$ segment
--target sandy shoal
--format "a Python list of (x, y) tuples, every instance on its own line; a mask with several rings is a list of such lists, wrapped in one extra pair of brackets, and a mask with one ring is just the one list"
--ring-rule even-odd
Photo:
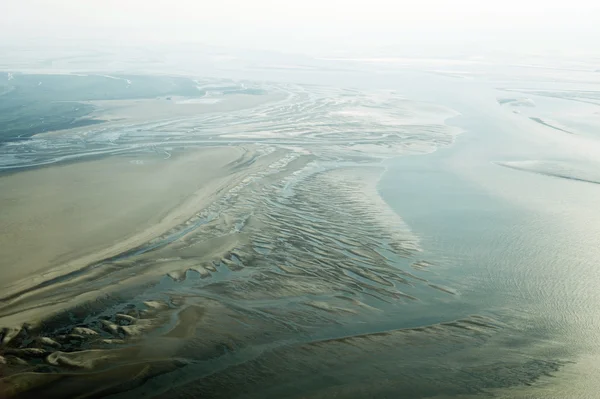
[(103, 121), (100, 125), (84, 126), (71, 129), (51, 131), (39, 134), (35, 137), (51, 137), (77, 133), (86, 133), (97, 128), (108, 129), (114, 127), (120, 127), (124, 122), (136, 124), (149, 122), (151, 120), (171, 120), (179, 118), (191, 118), (210, 113), (233, 112), (256, 107), (267, 103), (280, 101), (286, 98), (286, 94), (281, 92), (276, 92), (263, 95), (255, 95), (235, 94), (214, 98), (191, 98), (174, 96), (166, 98), (142, 99), (81, 101), (78, 102), (94, 106), (94, 111), (87, 117)]
[(248, 168), (236, 168), (236, 165), (257, 156), (252, 148), (223, 147), (202, 149), (165, 159), (157, 155), (108, 157), (104, 159), (27, 171), (0, 177), (0, 292), (4, 298), (47, 280), (140, 245), (183, 222), (216, 199), (218, 195), (236, 184), (255, 169), (261, 167), (261, 161)]
[(111, 121), (118, 120), (147, 121), (150, 114), (155, 118), (163, 118), (168, 119), (180, 117), (191, 117), (202, 114), (217, 112), (231, 112), (255, 107), (267, 103), (281, 100), (285, 98), (284, 93), (271, 93), (263, 95), (255, 95), (235, 94), (213, 98), (190, 98), (174, 96), (166, 98), (148, 99), (91, 101), (87, 102), (96, 108), (92, 115), (94, 118)]

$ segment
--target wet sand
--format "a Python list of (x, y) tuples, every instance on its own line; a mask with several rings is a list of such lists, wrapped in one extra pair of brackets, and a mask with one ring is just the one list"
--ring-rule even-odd
[(174, 96), (156, 99), (130, 100), (92, 101), (88, 103), (96, 107), (96, 111), (92, 115), (95, 119), (108, 120), (148, 121), (148, 114), (155, 118), (191, 117), (195, 115), (213, 112), (226, 112), (255, 107), (262, 104), (283, 99), (286, 96), (282, 93), (272, 93), (267, 95), (253, 95), (235, 94), (213, 98), (209, 97), (191, 98)]
[[(184, 393), (212, 397), (235, 397), (243, 390), (256, 391), (256, 397), (278, 397), (280, 392), (289, 392), (289, 384), (301, 377), (307, 382), (300, 386), (308, 398), (330, 393), (349, 395), (351, 383), (334, 390), (321, 382), (313, 386), (312, 372), (345, 361), (352, 363), (364, 353), (392, 353), (403, 358), (416, 353), (402, 349), (416, 340), (436, 352), (438, 339), (445, 344), (449, 339), (462, 346), (481, 341), (497, 328), (497, 322), (479, 318), (431, 327), (385, 330), (376, 320), (383, 315), (382, 305), (397, 306), (418, 302), (423, 290), (429, 290), (425, 272), (410, 271), (410, 265), (420, 260), (418, 241), (399, 217), (389, 210), (378, 195), (375, 187), (382, 170), (381, 166), (318, 169), (307, 155), (283, 162), (277, 161), (272, 171), (259, 172), (255, 179), (235, 190), (238, 194), (217, 200), (219, 216), (167, 245), (129, 258), (106, 260), (96, 269), (87, 271), (82, 279), (55, 284), (53, 291), (34, 290), (28, 299), (15, 302), (32, 306), (45, 300), (59, 301), (63, 310), (50, 317), (44, 315), (42, 325), (24, 325), (2, 330), (3, 357), (11, 372), (3, 381), (8, 395), (25, 398), (43, 395), (47, 397), (127, 395), (148, 393), (148, 380), (159, 384), (151, 394), (174, 398)], [(87, 287), (99, 287), (101, 291), (79, 296), (79, 302), (63, 302), (62, 291), (78, 292)], [(364, 372), (352, 366), (339, 369), (341, 377)], [(133, 274), (146, 274), (153, 278), (124, 283)], [(268, 390), (264, 384), (272, 377), (281, 387)], [(388, 356), (382, 373), (394, 373)], [(40, 315), (21, 310), (31, 321)], [(234, 387), (221, 386), (226, 380), (237, 381)], [(258, 363), (264, 365), (260, 376), (254, 375)], [(290, 365), (274, 367), (277, 358)]]
[[(260, 165), (242, 170), (236, 170), (236, 166), (257, 158), (256, 151), (249, 147), (222, 147), (201, 149), (175, 155), (165, 160), (163, 154), (113, 157), (80, 163), (43, 168), (0, 177), (0, 225), (2, 233), (0, 241), (2, 284), (0, 290), (6, 306), (10, 297), (42, 283), (143, 244), (188, 219), (195, 213), (215, 200), (219, 194), (235, 185)], [(12, 324), (9, 318), (3, 317), (3, 324)]]

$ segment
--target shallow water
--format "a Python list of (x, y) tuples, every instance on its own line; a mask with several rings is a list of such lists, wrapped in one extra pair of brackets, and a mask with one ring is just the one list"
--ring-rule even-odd
[[(578, 138), (556, 137), (552, 130), (532, 134), (536, 127), (490, 109), (483, 102), (472, 108), (453, 105), (463, 115), (452, 122), (474, 134), (460, 136), (455, 146), (422, 157), (400, 158), (392, 162), (380, 185), (382, 196), (406, 221), (422, 239), (423, 246), (446, 260), (445, 277), (457, 282), (464, 302), (468, 304), (464, 311), (493, 315), (509, 325), (511, 338), (496, 349), (496, 357), (517, 353), (525, 360), (534, 357), (545, 360), (582, 361), (590, 368), (589, 353), (598, 354), (598, 319), (594, 304), (597, 300), (596, 283), (599, 276), (594, 267), (599, 254), (596, 243), (600, 224), (595, 208), (600, 196), (598, 185), (576, 180), (577, 174), (566, 179), (545, 174), (532, 174), (501, 168), (496, 161), (519, 159), (559, 160), (571, 170), (577, 170), (588, 153), (579, 151)], [(509, 397), (594, 397), (597, 387), (593, 379), (575, 365), (566, 367), (539, 382), (533, 387), (497, 393)], [(587, 163), (588, 173), (597, 166)]]

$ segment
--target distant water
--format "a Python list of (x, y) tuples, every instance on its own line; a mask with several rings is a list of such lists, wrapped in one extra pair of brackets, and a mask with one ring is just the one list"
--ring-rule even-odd
[[(556, 146), (552, 131), (536, 134), (529, 124), (492, 107), (491, 101), (462, 103), (460, 99), (451, 105), (463, 115), (451, 121), (467, 130), (452, 147), (419, 157), (398, 158), (388, 163), (388, 169), (379, 186), (383, 198), (398, 212), (421, 239), (423, 247), (431, 258), (439, 258), (444, 267), (438, 270), (438, 274), (461, 293), (457, 303), (434, 304), (430, 312), (458, 318), (470, 313), (484, 314), (506, 323), (509, 332), (496, 343), (489, 365), (505, 362), (513, 365), (516, 376), (527, 374), (521, 366), (533, 360), (565, 363), (532, 387), (511, 389), (503, 393), (510, 397), (593, 397), (598, 385), (587, 377), (598, 371), (588, 371), (590, 353), (597, 358), (600, 353), (600, 320), (596, 308), (600, 296), (596, 288), (600, 278), (596, 265), (600, 255), (597, 238), (600, 231), (600, 217), (595, 209), (600, 200), (600, 189), (596, 184), (506, 169), (495, 163), (501, 160), (524, 159), (561, 159), (567, 167), (576, 170), (585, 154), (577, 154), (577, 137), (571, 145)], [(563, 365), (583, 361), (583, 367)], [(494, 90), (488, 89), (490, 101), (494, 96)], [(571, 138), (559, 137), (560, 142)]]

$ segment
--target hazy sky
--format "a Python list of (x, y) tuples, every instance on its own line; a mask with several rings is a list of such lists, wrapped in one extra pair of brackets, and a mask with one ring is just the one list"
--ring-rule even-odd
[(70, 38), (118, 43), (199, 42), (204, 44), (321, 53), (334, 50), (358, 50), (386, 46), (401, 48), (422, 45), (452, 46), (459, 47), (473, 42), (505, 47), (525, 46), (566, 50), (584, 48), (597, 49), (600, 36), (600, 2), (585, 0), (556, 1), (500, 0), (417, 0), (413, 1), (365, 0), (169, 0), (0, 0), (0, 41), (15, 43), (23, 39), (49, 43)]

